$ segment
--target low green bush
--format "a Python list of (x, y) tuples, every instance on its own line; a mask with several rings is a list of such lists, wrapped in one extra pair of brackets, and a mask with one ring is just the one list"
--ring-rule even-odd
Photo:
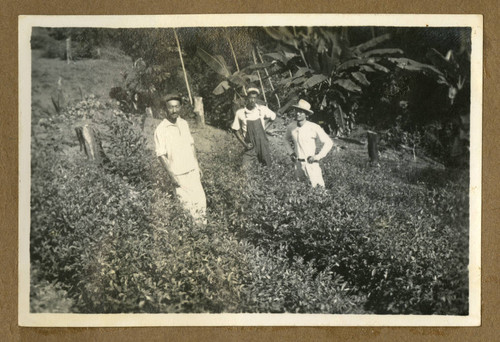
[[(245, 225), (247, 215), (239, 204), (240, 195), (246, 186), (245, 175), (240, 172), (241, 155), (237, 151), (226, 153), (234, 148), (232, 141), (220, 139), (218, 147), (225, 147), (217, 153), (200, 153), (200, 162), (206, 171), (203, 180), (209, 205), (209, 224), (205, 227), (196, 226), (174, 197), (164, 172), (137, 129), (137, 119), (118, 112), (104, 119), (98, 114), (107, 108), (95, 104), (96, 99), (88, 99), (63, 112), (68, 121), (80, 119), (81, 110), (98, 107), (92, 118), (97, 121), (100, 128), (108, 127), (105, 150), (113, 165), (105, 168), (87, 161), (82, 153), (79, 158), (70, 159), (51, 143), (34, 145), (32, 171), (31, 230), (31, 258), (33, 267), (40, 275), (35, 282), (57, 282), (73, 302), (72, 312), (308, 312), (340, 312), (357, 309), (347, 290), (343, 290), (339, 278), (326, 273), (319, 279), (310, 265), (267, 252), (260, 247), (236, 238), (234, 233)], [(58, 127), (54, 125), (49, 127), (57, 137)], [(280, 291), (275, 291), (275, 281), (282, 284)], [(280, 273), (275, 271), (288, 267), (290, 271)], [(32, 290), (35, 303), (39, 292)]]
[[(39, 288), (44, 284), (57, 284), (58, 297), (68, 294), (73, 312), (94, 313), (117, 312), (249, 312), (467, 314), (468, 300), (467, 254), (468, 246), (468, 177), (459, 171), (448, 178), (433, 170), (385, 165), (378, 169), (368, 168), (364, 159), (346, 151), (330, 154), (322, 163), (327, 189), (312, 189), (305, 183), (294, 180), (291, 164), (274, 150), (275, 164), (270, 168), (256, 167), (248, 172), (241, 170), (241, 150), (232, 136), (206, 128), (194, 134), (196, 144), (212, 144), (213, 149), (202, 148), (198, 155), (204, 174), (202, 181), (208, 202), (208, 225), (199, 227), (177, 201), (164, 171), (147, 145), (140, 127), (140, 119), (112, 109), (92, 98), (67, 109), (56, 122), (46, 127), (53, 139), (40, 141), (32, 146), (31, 224), (30, 247), (32, 267), (32, 310), (36, 311), (44, 297)], [(89, 115), (103, 132), (104, 149), (111, 162), (110, 166), (103, 167), (87, 161), (83, 153), (70, 155), (60, 143), (61, 125), (80, 120), (82, 111), (87, 113), (96, 113)]]
[[(430, 180), (436, 181), (435, 174), (423, 176), (419, 182), (428, 186), (409, 184), (405, 182), (395, 183), (393, 174), (388, 177), (387, 170), (367, 168), (365, 161), (347, 154), (331, 155), (326, 158), (323, 166), (327, 189), (311, 189), (305, 184), (296, 182), (291, 175), (292, 166), (285, 161), (279, 161), (272, 168), (259, 170), (251, 175), (248, 187), (243, 198), (247, 200), (245, 210), (249, 216), (247, 225), (239, 231), (239, 235), (268, 250), (282, 250), (291, 259), (300, 257), (311, 263), (317, 272), (327, 269), (345, 278), (353, 289), (367, 298), (365, 309), (376, 313), (451, 314), (468, 314), (468, 253), (468, 202), (467, 189), (468, 179), (463, 172), (456, 183), (443, 181), (438, 184), (426, 183)], [(398, 172), (409, 172), (408, 178), (413, 178), (414, 171), (400, 170)]]

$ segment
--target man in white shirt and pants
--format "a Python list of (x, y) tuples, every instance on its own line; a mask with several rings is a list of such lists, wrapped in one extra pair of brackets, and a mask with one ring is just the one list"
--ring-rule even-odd
[(190, 213), (196, 221), (206, 223), (205, 217), (206, 207), (206, 198), (200, 179), (201, 173), (196, 155), (193, 139), (186, 121), (179, 117), (179, 113), (181, 108), (181, 99), (178, 95), (166, 95), (162, 100), (162, 105), (166, 108), (165, 118), (158, 126), (155, 131), (154, 137), (156, 154), (170, 178), (172, 183), (175, 188), (176, 194), (183, 205)]
[[(314, 112), (310, 110), (311, 106), (307, 101), (301, 99), (294, 107), (295, 121), (288, 126), (285, 136), (285, 146), (293, 162), (295, 162), (295, 174), (298, 179), (308, 179), (313, 187), (319, 186), (324, 187), (325, 185), (322, 174), (322, 171), (319, 165), (319, 161), (326, 156), (333, 146), (333, 141), (319, 125), (307, 120), (308, 115)], [(316, 142), (317, 138), (322, 144), (320, 151), (316, 154)], [(293, 143), (293, 148), (290, 142), (291, 140)]]

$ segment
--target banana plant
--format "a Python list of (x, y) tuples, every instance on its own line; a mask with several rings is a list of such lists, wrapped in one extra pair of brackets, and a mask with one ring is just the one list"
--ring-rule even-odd
[[(405, 57), (403, 50), (396, 48), (376, 48), (381, 44), (391, 40), (391, 34), (384, 34), (373, 38), (361, 44), (350, 46), (347, 28), (338, 28), (306, 27), (298, 28), (276, 27), (265, 27), (267, 34), (279, 43), (278, 49), (264, 55), (267, 59), (279, 65), (286, 77), (278, 84), (285, 93), (294, 94), (308, 92), (319, 87), (323, 95), (314, 105), (318, 106), (318, 110), (328, 110), (333, 111), (334, 106), (348, 107), (349, 99), (362, 93), (364, 88), (370, 86), (370, 74), (383, 73), (389, 73), (391, 69), (396, 68), (423, 73), (432, 77), (438, 82), (447, 83), (445, 75), (434, 66), (421, 63)], [(344, 109), (343, 114), (348, 115), (348, 111)]]
[(271, 66), (271, 63), (260, 63), (251, 65), (233, 73), (222, 56), (220, 55), (212, 55), (206, 51), (198, 47), (196, 54), (215, 72), (224, 78), (213, 90), (213, 95), (220, 95), (229, 89), (233, 89), (240, 96), (239, 90), (243, 92), (253, 82), (259, 81), (258, 75), (257, 75), (252, 72)]

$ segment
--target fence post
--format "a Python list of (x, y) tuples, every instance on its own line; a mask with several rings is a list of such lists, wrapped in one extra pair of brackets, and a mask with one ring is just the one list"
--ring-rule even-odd
[(109, 159), (106, 155), (103, 149), (101, 140), (98, 133), (95, 128), (87, 124), (83, 124), (85, 125), (75, 127), (76, 134), (79, 142), (80, 147), (80, 151), (83, 151), (90, 160), (95, 161), (99, 164), (106, 164), (111, 163)]
[(66, 50), (67, 64), (70, 64), (70, 60), (72, 60), (71, 47), (71, 37), (68, 37), (66, 40)]
[(380, 138), (378, 134), (375, 132), (371, 131), (367, 131), (368, 145), (368, 153), (370, 160), (370, 165), (373, 166), (380, 166), (379, 162), (379, 158), (378, 143)]
[(198, 116), (200, 124), (203, 126), (205, 125), (204, 108), (203, 102), (203, 98), (199, 96), (195, 96), (194, 99), (194, 113)]

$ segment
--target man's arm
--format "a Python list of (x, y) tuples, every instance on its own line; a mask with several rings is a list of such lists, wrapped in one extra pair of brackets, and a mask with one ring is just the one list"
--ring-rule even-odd
[(268, 107), (264, 106), (264, 115), (265, 125), (264, 130), (267, 131), (267, 129), (271, 126), (273, 122), (276, 118), (276, 113), (269, 109)]
[(179, 187), (179, 183), (174, 173), (173, 173), (171, 165), (166, 156), (167, 155), (161, 155), (157, 157), (160, 161), (163, 167), (167, 172), (174, 186), (175, 187)]
[(198, 161), (195, 147), (194, 143), (191, 144), (193, 156), (196, 162), (200, 176), (201, 178), (203, 175), (203, 173), (199, 165), (199, 161)]
[(333, 142), (332, 140), (320, 126), (318, 125), (316, 130), (316, 134), (320, 141), (323, 145), (320, 151), (314, 156), (313, 157), (314, 161), (318, 161), (325, 157), (331, 149), (333, 146)]
[(236, 111), (233, 123), (231, 126), (231, 128), (234, 134), (238, 140), (245, 148), (249, 150), (250, 149), (254, 147), (249, 145), (245, 142), (245, 141), (243, 136), (241, 132), (241, 128), (240, 121), (238, 117), (238, 111)]
[(246, 143), (242, 134), (240, 130), (234, 130), (233, 128), (233, 132), (236, 137), (244, 147), (248, 150), (252, 149), (253, 147), (254, 146), (250, 143)]
[(267, 119), (266, 122), (266, 124), (264, 129), (266, 132), (268, 128), (273, 124), (273, 120), (269, 119)]

